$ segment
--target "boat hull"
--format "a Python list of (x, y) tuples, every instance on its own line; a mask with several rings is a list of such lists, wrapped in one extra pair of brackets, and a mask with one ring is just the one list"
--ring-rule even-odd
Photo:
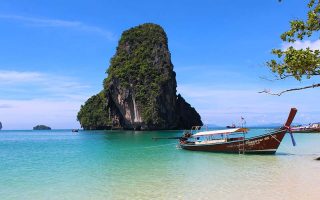
[(277, 150), (287, 130), (283, 129), (284, 130), (279, 130), (275, 132), (270, 133), (255, 137), (249, 138), (244, 140), (240, 140), (220, 143), (208, 144), (190, 144), (186, 143), (186, 144), (181, 143), (180, 145), (182, 149), (194, 151), (201, 151), (221, 153), (235, 153), (258, 154), (274, 154)]

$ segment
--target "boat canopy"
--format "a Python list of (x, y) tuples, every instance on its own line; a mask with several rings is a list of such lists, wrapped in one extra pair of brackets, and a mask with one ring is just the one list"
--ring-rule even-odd
[(221, 130), (205, 131), (199, 132), (193, 135), (193, 137), (202, 136), (214, 135), (219, 134), (228, 134), (236, 132), (241, 132), (245, 129), (241, 128), (234, 128), (232, 129), (225, 129)]

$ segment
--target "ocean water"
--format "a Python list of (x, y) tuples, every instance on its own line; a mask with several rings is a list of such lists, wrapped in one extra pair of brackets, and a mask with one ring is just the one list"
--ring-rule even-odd
[[(187, 151), (177, 148), (177, 140), (152, 140), (152, 137), (161, 137), (180, 136), (182, 131), (143, 132), (125, 131), (82, 131), (73, 134), (70, 130), (52, 131), (7, 131), (1, 130), (0, 135), (0, 200), (25, 199), (81, 199), (120, 199), (196, 199), (273, 199), (320, 199), (320, 161), (313, 160), (320, 156), (320, 134), (294, 134), (298, 146), (292, 147), (289, 135), (285, 137), (276, 154), (267, 156), (253, 155), (223, 154)], [(265, 133), (265, 129), (252, 129), (250, 135)]]

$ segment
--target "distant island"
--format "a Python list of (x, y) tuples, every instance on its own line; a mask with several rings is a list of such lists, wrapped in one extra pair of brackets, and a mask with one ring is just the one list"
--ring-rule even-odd
[(2, 124), (0, 120), (0, 131), (2, 128)]
[(158, 130), (171, 129), (189, 129), (193, 126), (199, 126), (203, 125), (199, 114), (180, 94), (176, 94), (177, 83), (176, 80), (176, 74), (173, 70), (173, 66), (169, 49), (167, 36), (162, 27), (156, 24), (146, 23), (124, 31), (119, 41), (116, 53), (110, 61), (110, 65), (107, 71), (108, 75), (103, 83), (104, 87), (100, 93), (89, 98), (81, 108), (77, 115), (77, 119), (85, 130), (110, 129)]
[(38, 125), (34, 127), (33, 126), (33, 130), (51, 130), (51, 128), (45, 125)]

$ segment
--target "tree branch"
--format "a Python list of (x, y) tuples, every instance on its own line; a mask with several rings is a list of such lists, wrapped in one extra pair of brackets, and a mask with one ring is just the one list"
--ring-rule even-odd
[[(270, 78), (263, 76), (258, 77), (262, 79), (264, 80), (272, 82), (275, 81), (283, 80), (287, 78), (293, 77), (295, 76), (291, 74), (289, 75), (274, 75), (274, 78)], [(319, 76), (320, 74), (320, 73), (315, 72), (313, 73), (312, 73), (304, 75), (303, 76), (311, 75), (312, 76)]]
[(289, 77), (293, 77), (293, 75), (282, 75), (280, 76), (274, 75), (274, 78), (273, 79), (271, 78), (260, 76), (261, 79), (272, 82), (275, 81), (277, 81), (285, 79)]
[(275, 93), (269, 92), (271, 91), (266, 89), (264, 90), (257, 93), (266, 93), (271, 95), (280, 96), (284, 93), (294, 91), (307, 89), (311, 88), (320, 87), (320, 83), (316, 84), (314, 84), (309, 86), (297, 88), (294, 88), (282, 91), (279, 93)]

